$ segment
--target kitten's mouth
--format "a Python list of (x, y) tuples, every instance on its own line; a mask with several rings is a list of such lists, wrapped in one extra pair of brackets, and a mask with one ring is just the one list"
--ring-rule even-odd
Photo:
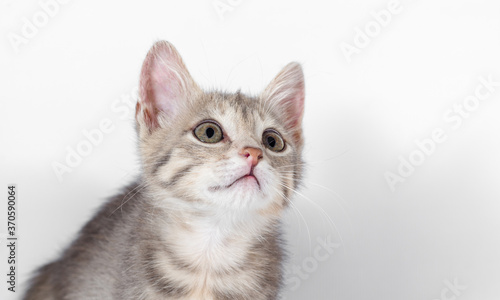
[(259, 181), (255, 175), (254, 176), (253, 171), (250, 172), (250, 173), (240, 177), (230, 184), (225, 186), (222, 186), (210, 187), (210, 190), (215, 191), (221, 190), (224, 189), (228, 189), (235, 185), (235, 184), (240, 183), (254, 181), (256, 182), (259, 189), (260, 189), (260, 185)]
[(229, 185), (226, 187), (229, 188), (232, 186), (236, 183), (241, 181), (254, 180), (256, 182), (260, 190), (260, 184), (257, 178), (252, 173), (243, 176), (239, 178)]

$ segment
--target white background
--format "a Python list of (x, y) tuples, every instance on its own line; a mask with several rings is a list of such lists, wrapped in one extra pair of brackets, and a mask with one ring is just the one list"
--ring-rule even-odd
[[(37, 34), (15, 48), (9, 39), (13, 34), (22, 35), (23, 17), (32, 20), (42, 9), (38, 1), (4, 1), (0, 5), (0, 191), (0, 234), (6, 235), (6, 186), (14, 182), (18, 187), (18, 294), (24, 290), (27, 278), (35, 268), (57, 256), (106, 198), (134, 179), (138, 169), (132, 107), (125, 100), (134, 94), (142, 61), (152, 42), (162, 38), (176, 45), (194, 78), (204, 87), (258, 93), (288, 61), (303, 62), (307, 91), (304, 123), (308, 168), (305, 184), (284, 221), (290, 256), (287, 278), (292, 282), (284, 293), (287, 299), (388, 299), (423, 300), (443, 299), (478, 300), (500, 299), (500, 86), (477, 106), (456, 130), (444, 117), (447, 111), (474, 94), (482, 76), (500, 83), (500, 1), (400, 1), (400, 10), (383, 26), (374, 24), (373, 12), (387, 10), (389, 1), (266, 1), (262, 0), (138, 1), (69, 1), (40, 26)], [(52, 167), (53, 162), (65, 163), (68, 147), (74, 148), (85, 138), (81, 131), (96, 129), (102, 119), (110, 119), (114, 127), (81, 163), (59, 181)], [(414, 141), (428, 139), (435, 128), (442, 128), (447, 138), (392, 191), (383, 175), (387, 172), (398, 174), (399, 156), (407, 160), (418, 148)], [(18, 299), (6, 291), (7, 253), (3, 235), (0, 253), (0, 299)], [(368, 26), (372, 32), (368, 42), (347, 58), (340, 46), (355, 45), (354, 38)], [(314, 257), (319, 237), (340, 244), (326, 259)], [(230, 3), (231, 9), (219, 15), (213, 3)], [(456, 279), (461, 288), (455, 294), (446, 289)], [(300, 267), (302, 279), (290, 270)]]

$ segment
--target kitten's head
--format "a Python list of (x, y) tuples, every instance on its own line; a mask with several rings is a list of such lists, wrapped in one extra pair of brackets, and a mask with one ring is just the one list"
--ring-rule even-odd
[(277, 215), (287, 204), (300, 181), (302, 170), (301, 154), (303, 143), (301, 124), (304, 105), (304, 81), (302, 69), (298, 63), (290, 63), (274, 78), (261, 95), (253, 97), (238, 93), (203, 92), (195, 83), (174, 47), (167, 42), (157, 42), (149, 52), (143, 64), (140, 81), (140, 100), (137, 104), (136, 115), (143, 166), (144, 178), (156, 198), (163, 199), (171, 206), (210, 209), (214, 208), (220, 211), (237, 210), (254, 211), (266, 215)]

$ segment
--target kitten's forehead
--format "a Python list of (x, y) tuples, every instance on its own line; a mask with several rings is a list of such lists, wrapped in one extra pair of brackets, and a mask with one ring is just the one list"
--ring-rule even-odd
[(212, 119), (221, 123), (221, 125), (231, 138), (247, 136), (251, 133), (260, 134), (265, 128), (270, 126), (273, 127), (277, 126), (277, 122), (269, 113), (265, 114), (262, 104), (258, 98), (245, 95), (239, 92), (233, 94), (212, 92), (205, 94), (201, 102), (203, 102), (201, 106), (205, 108), (200, 114), (201, 119)]

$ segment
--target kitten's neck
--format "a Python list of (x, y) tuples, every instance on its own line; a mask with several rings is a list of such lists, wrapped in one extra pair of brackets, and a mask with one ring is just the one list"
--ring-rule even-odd
[(268, 231), (277, 230), (277, 223), (276, 219), (261, 215), (257, 212), (233, 211), (218, 212), (214, 211), (185, 211), (169, 211), (167, 221), (162, 229), (162, 238), (175, 255), (186, 262), (192, 262), (195, 266), (208, 271), (220, 271), (233, 268), (242, 263), (252, 247), (256, 246), (258, 239), (264, 237)]
[(143, 225), (145, 218), (150, 225), (145, 227), (147, 239), (139, 245), (142, 257), (146, 257), (145, 270), (154, 275), (149, 280), (154, 286), (163, 281), (166, 287), (186, 287), (190, 292), (188, 299), (220, 299), (222, 295), (242, 295), (228, 298), (229, 299), (239, 299), (246, 295), (256, 294), (256, 288), (261, 286), (263, 280), (277, 289), (281, 281), (280, 272), (282, 254), (279, 239), (279, 215), (275, 213), (248, 210), (232, 211), (227, 209), (216, 211), (199, 203), (190, 205), (185, 201), (165, 197), (160, 201), (154, 202), (152, 196), (146, 203), (152, 204), (144, 213), (139, 221)]

